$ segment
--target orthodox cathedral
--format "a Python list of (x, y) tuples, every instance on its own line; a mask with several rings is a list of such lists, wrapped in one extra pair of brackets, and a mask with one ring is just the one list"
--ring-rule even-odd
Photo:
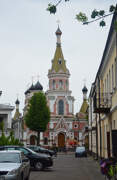
[[(86, 124), (86, 120), (85, 118), (80, 121), (78, 119), (79, 117), (74, 115), (74, 97), (72, 96), (72, 92), (69, 88), (69, 81), (70, 73), (68, 69), (67, 70), (66, 62), (64, 58), (61, 46), (61, 37), (62, 33), (58, 25), (58, 28), (55, 34), (56, 34), (57, 39), (56, 48), (53, 60), (52, 61), (52, 65), (48, 72), (49, 85), (49, 89), (45, 92), (45, 94), (47, 98), (47, 102), (50, 109), (51, 115), (51, 119), (49, 123), (48, 124), (46, 132), (42, 133), (41, 132), (41, 137), (40, 141), (41, 145), (52, 147), (54, 145), (58, 146), (56, 147), (61, 147), (68, 146), (73, 142), (77, 144), (79, 136), (79, 128), (81, 128), (81, 125), (79, 127), (79, 123), (82, 124), (83, 121), (82, 129)], [(25, 100), (24, 115), (25, 115), (29, 100), (33, 95), (36, 92), (43, 91), (43, 88), (39, 81), (34, 85), (33, 83), (31, 86), (25, 93)], [(24, 144), (36, 144), (36, 132), (32, 131), (25, 126), (24, 125), (24, 129), (23, 140)], [(83, 97), (84, 95), (83, 101), (85, 101), (85, 107), (88, 107), (86, 95), (87, 93), (87, 88), (85, 87), (83, 91)], [(80, 112), (80, 115), (84, 113), (85, 112)]]

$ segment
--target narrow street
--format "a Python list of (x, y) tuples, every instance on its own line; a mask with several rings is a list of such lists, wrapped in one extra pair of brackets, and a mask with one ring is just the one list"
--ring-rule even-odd
[(99, 168), (99, 164), (90, 157), (86, 158), (76, 158), (75, 159), (74, 154), (66, 154), (68, 155), (63, 154), (59, 154), (57, 158), (55, 159), (54, 160), (54, 164), (53, 168), (50, 168), (43, 171), (38, 172), (34, 171), (31, 172), (30, 176), (30, 180), (104, 180), (104, 178), (101, 174)]

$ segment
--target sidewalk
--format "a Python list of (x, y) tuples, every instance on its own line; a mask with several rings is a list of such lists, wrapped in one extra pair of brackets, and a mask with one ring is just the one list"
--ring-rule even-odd
[(75, 152), (72, 152), (69, 151), (65, 152), (57, 152), (57, 155), (63, 155), (61, 154), (66, 155), (64, 154), (68, 155), (71, 154), (75, 154)]

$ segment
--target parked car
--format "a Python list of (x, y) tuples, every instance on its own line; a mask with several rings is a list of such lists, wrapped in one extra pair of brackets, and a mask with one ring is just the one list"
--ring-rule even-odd
[(25, 157), (25, 155), (20, 151), (16, 151), (17, 150), (13, 151), (0, 151), (0, 180), (27, 180), (29, 179), (30, 171), (30, 164), (29, 159)]
[(53, 166), (53, 158), (52, 160), (51, 156), (47, 155), (48, 154), (37, 153), (32, 150), (31, 149), (20, 146), (0, 146), (0, 150), (17, 150), (22, 151), (27, 158), (29, 158), (30, 162), (30, 166), (36, 169), (37, 170), (42, 170), (46, 168), (46, 167), (50, 167)]
[(83, 146), (79, 146), (81, 147), (76, 147), (75, 156), (76, 157), (87, 157), (87, 153), (85, 147)]
[(31, 146), (27, 146), (27, 147), (36, 152), (41, 153), (49, 154), (51, 156), (57, 156), (57, 152), (56, 152), (52, 150), (47, 149), (40, 146), (39, 146), (29, 145)]

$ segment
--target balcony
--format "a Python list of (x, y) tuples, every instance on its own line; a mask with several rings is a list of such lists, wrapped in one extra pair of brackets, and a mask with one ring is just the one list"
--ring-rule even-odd
[(102, 113), (106, 114), (110, 112), (111, 104), (111, 93), (102, 93), (98, 94), (100, 93), (95, 93), (95, 95), (93, 99), (94, 109), (94, 113)]

